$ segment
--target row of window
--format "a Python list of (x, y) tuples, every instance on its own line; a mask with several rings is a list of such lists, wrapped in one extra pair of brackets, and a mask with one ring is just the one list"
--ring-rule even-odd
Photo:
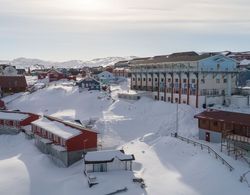
[[(191, 83), (195, 83), (196, 81), (196, 79), (191, 79)], [(183, 83), (187, 83), (187, 79), (183, 79), (182, 81)], [(167, 81), (169, 82), (172, 82), (172, 79), (170, 78), (169, 77)], [(162, 77), (160, 81), (163, 82), (164, 82), (165, 79), (163, 78)], [(137, 81), (141, 81), (141, 78), (139, 77), (138, 76)], [(148, 81), (151, 82), (152, 80), (152, 78), (148, 78)], [(157, 82), (158, 80), (158, 78), (154, 78), (154, 81)], [(179, 78), (178, 80), (176, 77), (175, 82), (179, 82)], [(136, 81), (136, 79), (137, 78), (133, 77), (133, 81)], [(146, 81), (146, 78), (142, 78), (143, 81)]]
[[(227, 83), (227, 79), (216, 79), (216, 83)], [(204, 84), (206, 83), (206, 80), (205, 79), (201, 79), (201, 83)], [(191, 79), (191, 83), (196, 83), (196, 79)], [(187, 83), (187, 79), (183, 79), (182, 81), (183, 83)], [(163, 78), (162, 77), (160, 81), (163, 82), (164, 82), (165, 79)], [(171, 82), (172, 79), (170, 78), (168, 78), (168, 82)], [(138, 81), (141, 81), (141, 78), (137, 78), (137, 82)], [(148, 80), (150, 83), (152, 79), (150, 78), (148, 78)], [(155, 78), (154, 81), (157, 82), (158, 80), (158, 78)], [(179, 82), (179, 79), (175, 79), (175, 82)], [(136, 78), (134, 77), (133, 76), (133, 81), (136, 81)], [(146, 81), (146, 78), (142, 78), (143, 81)]]
[(5, 120), (0, 120), (0, 125), (5, 126), (14, 127), (19, 128), (20, 126), (20, 122), (19, 121)]
[(56, 135), (52, 134), (52, 133), (45, 130), (37, 126), (33, 125), (32, 126), (32, 131), (36, 134), (37, 134), (42, 137), (48, 139), (52, 141), (56, 144), (58, 144), (62, 146), (65, 146), (66, 145), (66, 141), (62, 138)]
[[(174, 101), (175, 103), (179, 103), (179, 98), (175, 98)], [(166, 101), (167, 99), (167, 102), (171, 102), (171, 97), (167, 97)], [(164, 96), (161, 96), (159, 100), (164, 101)], [(186, 100), (182, 100), (182, 103), (185, 104), (187, 103)], [(155, 99), (156, 100), (158, 100), (158, 96), (156, 94)]]
[[(165, 88), (151, 87), (141, 86), (143, 87), (139, 86), (135, 86), (135, 84), (132, 89), (138, 90), (149, 91), (156, 91), (165, 92)], [(189, 92), (190, 95), (196, 95), (196, 86), (192, 86), (194, 87), (190, 87)], [(186, 88), (181, 88), (181, 92), (182, 94), (186, 94), (188, 93), (188, 89)], [(173, 93), (179, 93), (179, 88), (177, 87), (178, 88), (173, 88)], [(168, 93), (172, 93), (172, 88), (166, 88), (166, 92)]]

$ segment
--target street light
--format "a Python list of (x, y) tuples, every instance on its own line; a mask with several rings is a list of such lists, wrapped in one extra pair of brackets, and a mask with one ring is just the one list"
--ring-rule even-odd
[(175, 137), (179, 136), (178, 135), (178, 122), (179, 118), (178, 113), (178, 103), (177, 101), (176, 112), (176, 128)]

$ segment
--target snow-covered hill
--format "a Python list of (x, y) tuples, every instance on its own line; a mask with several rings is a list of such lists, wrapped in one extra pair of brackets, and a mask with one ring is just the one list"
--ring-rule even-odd
[(129, 56), (127, 57), (114, 57), (98, 58), (91, 60), (87, 61), (77, 60), (73, 60), (62, 62), (58, 62), (48, 61), (37, 59), (23, 58), (17, 58), (11, 61), (1, 60), (0, 59), (0, 63), (5, 64), (10, 64), (17, 67), (18, 68), (26, 68), (30, 67), (32, 69), (40, 68), (42, 67), (49, 68), (52, 66), (59, 68), (77, 68), (85, 66), (93, 67), (100, 66), (104, 66), (112, 65), (118, 61), (127, 60), (134, 58), (134, 56)]

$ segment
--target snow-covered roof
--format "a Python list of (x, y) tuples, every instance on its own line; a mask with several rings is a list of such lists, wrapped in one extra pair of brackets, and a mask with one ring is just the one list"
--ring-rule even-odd
[(27, 114), (20, 113), (4, 112), (0, 112), (0, 119), (5, 120), (12, 120), (21, 121), (29, 117), (29, 115)]
[(240, 62), (241, 67), (242, 66), (246, 65), (250, 65), (250, 60), (245, 59), (241, 61)]
[(87, 152), (86, 156), (85, 154), (85, 160), (84, 158), (85, 164), (95, 163), (106, 162), (111, 162), (116, 158), (122, 161), (126, 161), (135, 160), (134, 155), (131, 155), (125, 154), (123, 150), (105, 150), (101, 151), (97, 151)]
[(56, 121), (50, 120), (44, 117), (40, 119), (33, 122), (31, 123), (39, 127), (44, 129), (49, 132), (58, 136), (66, 140), (78, 135), (82, 132), (81, 131), (76, 129), (69, 126), (67, 126), (62, 123)]

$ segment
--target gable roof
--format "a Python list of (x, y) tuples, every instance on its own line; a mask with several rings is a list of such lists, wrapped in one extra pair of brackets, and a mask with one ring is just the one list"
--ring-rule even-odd
[(182, 52), (178, 53), (174, 53), (169, 55), (156, 56), (149, 58), (135, 59), (131, 60), (129, 64), (133, 65), (142, 64), (149, 64), (158, 63), (171, 62), (175, 62), (192, 61), (198, 61), (207, 58), (211, 56), (210, 54), (204, 54), (200, 55), (195, 52)]
[(3, 88), (25, 88), (27, 87), (27, 83), (25, 77), (23, 76), (0, 76), (0, 86)]
[(66, 140), (81, 134), (84, 131), (88, 131), (94, 133), (98, 133), (94, 131), (84, 127), (81, 125), (73, 122), (67, 121), (51, 116), (43, 116), (42, 118), (33, 122), (32, 123), (32, 124), (44, 129), (49, 132), (58, 136)]
[(101, 150), (103, 151), (99, 151), (87, 152), (87, 153), (84, 158), (85, 165), (86, 164), (99, 163), (110, 162), (114, 162), (112, 161), (116, 158), (120, 160), (121, 161), (130, 161), (135, 160), (135, 159), (134, 155), (129, 155), (124, 153), (124, 150)]
[(214, 110), (210, 109), (212, 110), (207, 110), (194, 116), (194, 118), (203, 119), (213, 120), (216, 121), (229, 123), (250, 126), (250, 114), (239, 113), (235, 112), (231, 112), (219, 110)]
[(42, 118), (33, 122), (32, 123), (32, 124), (44, 129), (47, 131), (52, 133), (66, 140), (78, 135), (82, 132), (74, 128), (68, 127), (63, 124), (59, 122), (50, 120), (45, 117)]
[(82, 78), (79, 82), (78, 80), (77, 83), (80, 83), (84, 81), (94, 81), (98, 83), (98, 84), (102, 84), (100, 82), (92, 77), (87, 77), (83, 79)]

